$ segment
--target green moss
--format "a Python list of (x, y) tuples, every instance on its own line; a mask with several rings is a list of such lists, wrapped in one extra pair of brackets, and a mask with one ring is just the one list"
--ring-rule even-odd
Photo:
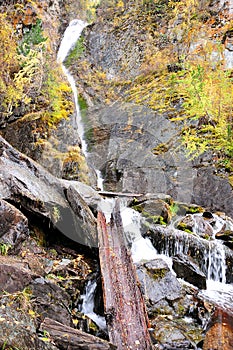
[(177, 229), (184, 231), (188, 233), (193, 233), (190, 229), (190, 227), (185, 223), (184, 222), (180, 222), (177, 226)]
[(179, 209), (179, 205), (175, 202), (174, 202), (170, 205), (170, 209), (172, 216), (174, 216), (178, 213)]
[(142, 213), (143, 210), (141, 205), (140, 204), (138, 205), (132, 205), (132, 208), (140, 213)]
[(84, 44), (84, 40), (83, 36), (80, 36), (80, 37), (77, 41), (74, 47), (70, 52), (66, 58), (64, 64), (69, 67), (70, 66), (77, 61), (77, 59), (81, 56), (85, 49)]
[(144, 211), (143, 210), (142, 214), (148, 221), (154, 224), (164, 225), (166, 226), (167, 224), (163, 217), (162, 216), (158, 216), (152, 215), (151, 214)]
[(195, 206), (191, 207), (188, 207), (186, 212), (187, 214), (202, 213), (204, 211), (202, 207), (198, 207), (197, 205), (197, 207)]
[(154, 270), (147, 270), (148, 273), (152, 279), (156, 280), (164, 278), (167, 273), (167, 269), (158, 269)]

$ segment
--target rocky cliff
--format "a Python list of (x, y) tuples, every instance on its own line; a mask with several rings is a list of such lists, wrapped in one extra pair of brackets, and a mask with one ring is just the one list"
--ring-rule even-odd
[[(232, 154), (232, 24), (233, 9), (229, 1), (172, 1), (164, 0), (148, 1), (89, 1), (57, 0), (36, 2), (23, 0), (6, 1), (0, 7), (2, 50), (0, 57), (1, 72), (0, 81), (0, 228), (0, 321), (1, 325), (0, 344), (1, 349), (115, 349), (107, 340), (109, 336), (80, 311), (87, 281), (97, 279), (94, 310), (99, 316), (104, 314), (99, 269), (96, 217), (104, 196), (125, 196), (125, 203), (142, 214), (143, 220), (142, 234), (150, 238), (158, 252), (170, 251), (177, 278), (162, 259), (139, 262), (136, 267), (151, 324), (151, 337), (155, 349), (194, 349), (211, 347), (205, 341), (206, 326), (212, 312), (231, 321), (214, 303), (204, 298), (200, 291), (206, 287), (207, 263), (206, 253), (212, 246), (215, 225), (218, 220), (224, 224), (216, 233), (222, 244), (227, 263), (226, 278), (228, 283), (232, 283), (232, 219), (233, 215), (232, 186), (233, 171)], [(80, 18), (89, 22), (81, 37), (64, 62), (76, 79), (88, 150), (88, 160), (84, 155), (76, 121), (72, 92), (56, 56), (63, 33), (70, 20)], [(105, 192), (98, 192), (96, 170), (102, 174)], [(195, 231), (198, 219), (198, 236)], [(183, 278), (186, 282), (182, 283), (177, 277)]]

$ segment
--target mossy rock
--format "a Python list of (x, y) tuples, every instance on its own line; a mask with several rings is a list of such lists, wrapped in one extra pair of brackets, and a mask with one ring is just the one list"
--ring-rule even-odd
[(142, 214), (149, 222), (164, 225), (168, 224), (171, 220), (172, 214), (170, 208), (170, 207), (164, 200), (158, 199), (150, 199), (152, 200), (147, 200), (132, 206), (134, 209)]
[(201, 207), (197, 205), (193, 204), (188, 204), (180, 202), (178, 202), (174, 201), (171, 205), (171, 208), (170, 208), (172, 212), (176, 212), (174, 214), (178, 215), (182, 215), (191, 214), (200, 213), (204, 212), (204, 208)]

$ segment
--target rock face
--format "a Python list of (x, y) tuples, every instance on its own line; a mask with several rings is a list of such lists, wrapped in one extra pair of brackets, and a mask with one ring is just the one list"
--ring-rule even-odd
[(28, 225), (28, 221), (26, 217), (17, 209), (12, 205), (1, 199), (0, 202), (0, 214), (1, 218), (0, 227), (0, 236), (1, 234), (0, 242), (4, 244), (9, 248), (12, 246), (16, 250), (18, 245), (28, 236), (29, 232)]
[[(158, 52), (164, 49), (164, 56), (168, 55), (166, 49), (171, 46), (167, 67), (164, 63), (164, 69), (168, 71), (179, 71), (182, 67), (183, 62), (180, 58), (180, 54), (198, 56), (197, 48), (202, 47), (203, 42), (198, 40), (198, 34), (188, 46), (185, 40), (186, 35), (180, 25), (183, 20), (183, 13), (175, 20), (169, 12), (170, 8), (166, 10), (167, 2), (163, 1), (159, 4), (144, 2), (135, 6), (130, 2), (118, 9), (105, 9), (104, 5), (100, 6), (95, 23), (84, 30), (85, 50), (80, 59), (80, 64), (72, 68), (74, 72), (81, 80), (81, 89), (82, 94), (90, 105), (87, 111), (86, 133), (90, 152), (90, 159), (96, 168), (100, 170), (104, 179), (105, 190), (133, 192), (137, 189), (138, 193), (157, 192), (169, 194), (176, 200), (204, 206), (210, 209), (223, 211), (229, 215), (233, 215), (232, 201), (233, 195), (226, 171), (223, 177), (218, 175), (213, 153), (202, 154), (198, 161), (190, 161), (180, 145), (181, 131), (184, 126), (182, 122), (173, 119), (182, 119), (182, 98), (175, 101), (175, 106), (167, 104), (167, 110), (161, 114), (157, 105), (159, 97), (153, 99), (151, 105), (154, 109), (148, 108), (147, 97), (143, 95), (143, 88), (148, 79), (155, 80), (161, 75), (159, 58), (162, 62), (166, 57), (160, 58)], [(211, 28), (217, 28), (222, 26), (222, 38), (229, 55), (231, 48), (231, 30), (224, 31), (232, 16), (230, 3), (219, 1), (215, 1), (204, 5), (200, 3), (201, 22), (205, 37), (209, 28), (207, 22), (212, 17)], [(131, 100), (129, 91), (132, 85), (138, 90)], [(191, 121), (193, 129), (197, 126), (196, 121)], [(215, 45), (214, 36), (210, 41), (210, 45)], [(166, 93), (161, 99), (167, 101)], [(219, 15), (223, 19), (219, 26)], [(145, 93), (150, 94), (154, 87)], [(151, 71), (155, 74), (149, 79)], [(163, 90), (163, 85), (158, 88)], [(147, 56), (151, 57), (150, 61)]]
[[(25, 210), (35, 216), (40, 218), (46, 222), (50, 222), (58, 230), (68, 237), (75, 241), (85, 245), (96, 246), (96, 227), (95, 218), (86, 204), (75, 190), (66, 190), (64, 185), (66, 184), (57, 179), (36, 163), (31, 160), (17, 151), (12, 147), (2, 138), (0, 140), (1, 144), (0, 159), (1, 168), (0, 173), (0, 194), (1, 198), (12, 202), (16, 205), (20, 206)], [(67, 200), (65, 192), (67, 193), (70, 202), (75, 203), (71, 196), (75, 196), (76, 200), (79, 198), (79, 204), (74, 210)], [(86, 220), (84, 218), (87, 213)]]

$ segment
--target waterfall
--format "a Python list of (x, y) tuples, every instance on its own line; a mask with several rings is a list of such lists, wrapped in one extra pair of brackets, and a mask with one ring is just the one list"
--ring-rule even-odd
[[(81, 34), (83, 29), (87, 26), (87, 23), (77, 19), (71, 21), (64, 34), (57, 54), (57, 61), (62, 64), (62, 69), (72, 89), (73, 94), (74, 98), (76, 117), (76, 124), (78, 128), (79, 137), (80, 137), (82, 145), (82, 150), (85, 156), (87, 156), (87, 145), (84, 136), (84, 129), (81, 117), (80, 107), (78, 101), (78, 93), (74, 77), (70, 74), (69, 70), (65, 67), (63, 63), (69, 53), (74, 47)], [(85, 293), (82, 297), (83, 301), (82, 308), (81, 312), (82, 312), (91, 319), (102, 329), (106, 329), (106, 325), (105, 318), (98, 315), (94, 312), (94, 300), (95, 292), (97, 285), (95, 281), (89, 281), (87, 284)], [(102, 180), (100, 174), (101, 173), (97, 173), (98, 181), (98, 185), (102, 190)]]
[[(167, 257), (180, 253), (188, 255), (192, 239), (192, 235), (187, 235), (182, 237), (173, 229), (171, 235), (167, 235), (164, 248), (159, 255), (148, 238), (143, 238), (141, 234), (141, 215), (132, 208), (128, 208), (126, 200), (121, 199), (121, 212), (126, 244), (131, 248), (132, 258), (135, 263), (156, 259), (160, 256), (166, 261), (171, 269), (172, 263)], [(84, 128), (82, 123), (80, 110), (78, 100), (77, 88), (73, 77), (63, 63), (67, 55), (76, 43), (87, 23), (78, 20), (71, 21), (64, 34), (57, 56), (57, 60), (62, 64), (62, 68), (71, 86), (73, 92), (76, 112), (76, 121), (84, 155), (87, 157), (87, 145), (84, 136)], [(224, 246), (220, 243), (213, 240), (209, 242), (209, 246), (204, 257), (202, 269), (206, 271), (208, 281), (214, 281), (222, 286), (213, 287), (213, 284), (208, 283), (208, 289), (215, 292), (214, 297), (221, 305), (221, 299), (219, 295), (224, 295), (224, 289), (226, 285), (226, 271)], [(83, 302), (81, 311), (92, 319), (100, 328), (105, 329), (106, 325), (104, 318), (94, 313), (94, 300), (96, 285), (96, 281), (89, 281), (87, 284), (85, 294), (82, 296)], [(103, 199), (99, 205), (98, 209), (104, 212), (107, 222), (109, 222), (115, 202), (113, 197), (108, 199)], [(96, 170), (98, 186), (102, 191), (103, 188), (103, 180), (100, 171)], [(213, 236), (221, 229), (223, 220), (216, 220), (216, 227), (213, 227)], [(210, 296), (210, 292), (203, 292), (206, 298)], [(231, 290), (229, 287), (228, 297), (232, 300), (231, 295)]]
[(65, 75), (71, 87), (73, 93), (75, 106), (76, 118), (76, 122), (78, 129), (79, 136), (81, 140), (82, 146), (82, 150), (85, 156), (87, 155), (87, 145), (84, 136), (84, 129), (81, 117), (80, 107), (78, 101), (78, 93), (74, 77), (70, 74), (69, 70), (65, 67), (63, 63), (69, 53), (74, 47), (77, 41), (80, 37), (83, 30), (87, 25), (87, 23), (77, 19), (71, 21), (69, 25), (66, 29), (61, 42), (57, 55), (57, 61), (62, 64), (62, 68)]
[(226, 261), (224, 248), (223, 244), (213, 241), (209, 242), (208, 263), (208, 268), (207, 279), (210, 280), (219, 282), (226, 283)]
[(147, 237), (146, 239), (141, 236), (141, 214), (131, 208), (125, 207), (123, 206), (121, 209), (121, 214), (124, 231), (126, 242), (128, 244), (131, 246), (131, 250), (132, 258), (135, 263), (141, 261), (152, 260), (158, 257), (158, 255), (150, 240)]
[(81, 297), (83, 301), (81, 311), (84, 314), (94, 321), (99, 327), (101, 329), (105, 330), (106, 328), (106, 322), (104, 317), (97, 315), (94, 311), (94, 301), (95, 293), (97, 286), (97, 284), (95, 280), (89, 280), (86, 286), (85, 294)]

